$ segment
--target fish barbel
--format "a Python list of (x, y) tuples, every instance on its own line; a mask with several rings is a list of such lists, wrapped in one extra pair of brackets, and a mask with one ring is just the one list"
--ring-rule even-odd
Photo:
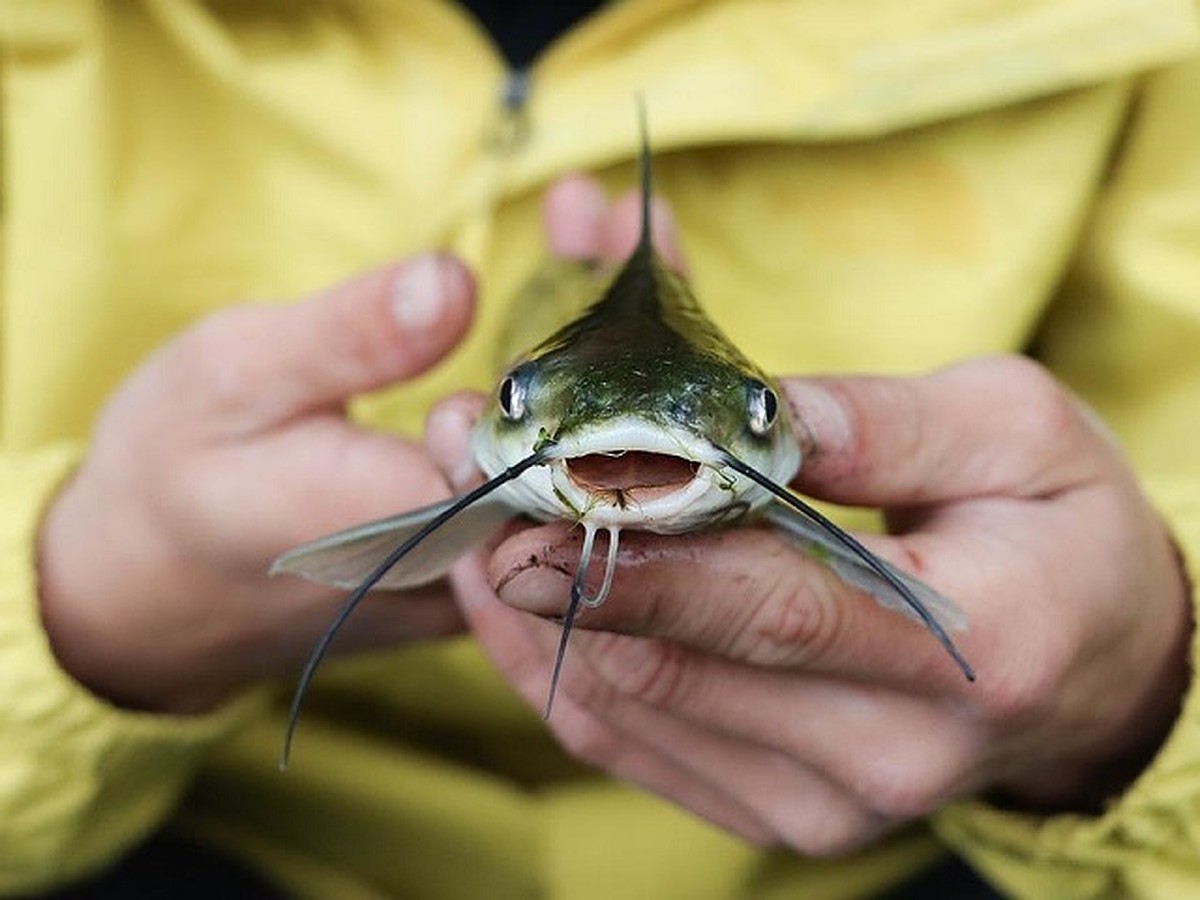
[[(565, 612), (544, 714), (549, 715), (571, 628), (580, 607), (603, 604), (612, 583), (622, 528), (674, 535), (760, 517), (784, 531), (849, 584), (920, 621), (943, 646), (968, 680), (975, 676), (947, 632), (965, 629), (965, 617), (951, 601), (881, 558), (786, 488), (802, 464), (800, 450), (774, 380), (743, 355), (704, 313), (685, 279), (664, 262), (651, 242), (651, 161), (644, 114), (642, 120), (640, 239), (628, 259), (606, 279), (597, 279), (584, 263), (554, 261), (540, 275), (541, 282), (601, 283), (598, 299), (508, 366), (470, 438), (472, 454), (487, 481), (461, 496), (321, 538), (285, 553), (273, 564), (272, 573), (290, 573), (352, 591), (311, 653), (293, 697), (281, 766), (285, 766), (304, 693), (338, 629), (371, 588), (410, 588), (442, 577), (460, 556), (492, 535), (509, 519), (522, 515), (545, 521), (564, 519), (583, 527), (584, 541)], [(608, 533), (601, 585), (590, 595), (584, 585), (598, 530)]]

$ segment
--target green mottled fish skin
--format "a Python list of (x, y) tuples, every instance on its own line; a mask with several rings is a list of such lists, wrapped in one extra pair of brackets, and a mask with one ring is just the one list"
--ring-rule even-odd
[(495, 352), (496, 376), (503, 376), (518, 362), (529, 358), (532, 350), (581, 315), (603, 295), (617, 273), (594, 261), (552, 257), (544, 259), (512, 299), (500, 329)]
[[(530, 414), (551, 439), (559, 442), (582, 428), (594, 429), (615, 418), (639, 417), (650, 427), (683, 428), (732, 451), (748, 449), (745, 444), (766, 446), (782, 434), (755, 435), (747, 428), (747, 397), (754, 384), (773, 384), (770, 378), (737, 349), (703, 312), (685, 281), (646, 243), (634, 253), (606, 290), (584, 313), (531, 350), (513, 371), (527, 380)], [(500, 441), (529, 431), (528, 423), (507, 421), (494, 406), (488, 421)]]

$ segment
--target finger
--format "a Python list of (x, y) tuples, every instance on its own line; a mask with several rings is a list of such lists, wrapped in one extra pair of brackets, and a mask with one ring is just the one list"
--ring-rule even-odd
[(601, 257), (601, 223), (608, 203), (599, 182), (583, 174), (572, 174), (557, 180), (548, 188), (543, 200), (543, 221), (551, 251), (556, 256), (579, 260), (593, 260)]
[[(433, 584), (403, 591), (373, 591), (368, 602), (361, 604), (341, 628), (330, 650), (333, 655), (339, 655), (441, 636), (450, 636), (464, 631), (465, 623), (443, 580)], [(287, 604), (288, 626), (281, 629), (277, 612), (265, 609), (262, 615), (264, 626), (277, 629), (276, 647), (288, 640), (290, 654), (295, 659), (303, 659), (309, 655), (314, 640), (328, 625), (347, 596), (347, 592), (312, 584), (279, 582), (270, 586), (279, 604)]]
[(238, 555), (265, 575), (266, 561), (299, 544), (336, 531), (417, 508), (446, 498), (451, 492), (428, 454), (418, 445), (394, 435), (360, 430), (331, 415), (300, 419), (295, 424), (175, 465), (175, 474), (185, 484), (203, 484), (205, 489), (156, 498), (162, 513), (181, 518), (199, 533), (186, 535), (194, 553), (205, 553), (201, 540), (224, 547), (232, 541)]
[(338, 285), (305, 302), (279, 307), (242, 307), (213, 315), (186, 335), (176, 348), (186, 363), (178, 368), (181, 379), (189, 383), (188, 393), (212, 411), (231, 413), (244, 419), (247, 427), (281, 421), (303, 413), (342, 404), (348, 397), (417, 375), (441, 359), (462, 338), (471, 317), (475, 294), (472, 276), (460, 262), (445, 254), (425, 254)]
[[(603, 258), (613, 262), (623, 262), (632, 252), (640, 236), (641, 226), (641, 197), (636, 191), (630, 191), (617, 200), (608, 211), (601, 222), (601, 249)], [(671, 268), (682, 274), (687, 274), (686, 261), (680, 246), (673, 213), (666, 201), (659, 197), (653, 197), (651, 203), (651, 236), (653, 244)]]
[[(773, 843), (775, 835), (747, 809), (732, 800), (725, 789), (696, 778), (673, 759), (645, 746), (635, 735), (623, 733), (605, 724), (566, 696), (563, 703), (556, 705), (549, 724), (569, 751), (582, 760), (664, 796), (678, 798), (680, 803), (704, 818), (759, 844)], [(508, 608), (495, 600), (478, 563), (469, 561), (459, 565), (451, 576), (463, 614), (486, 654), (509, 683), (534, 707), (540, 708), (545, 701), (551, 649), (556, 639), (557, 627)]]
[[(613, 689), (593, 674), (571, 647), (560, 693), (548, 724), (570, 752), (590, 763), (632, 780), (758, 842), (785, 843), (804, 852), (822, 855), (842, 853), (882, 833), (891, 823), (854, 802), (846, 792), (767, 745), (752, 743), (712, 730), (704, 723), (667, 714)], [(557, 624), (532, 621), (489, 600), (464, 604), (474, 632), (504, 675), (535, 707), (543, 703), (560, 629)], [(607, 642), (595, 641), (596, 653), (585, 654), (588, 663), (602, 656)], [(614, 637), (629, 644), (664, 646), (658, 642)], [(455, 573), (460, 589), (466, 583), (462, 573)], [(602, 636), (582, 635), (587, 643)]]
[[(785, 536), (760, 529), (739, 529), (670, 537), (623, 533), (612, 588), (606, 603), (578, 618), (578, 628), (666, 638), (702, 652), (755, 665), (827, 674), (902, 687), (922, 694), (959, 693), (966, 687), (959, 669), (923, 626), (895, 612), (886, 611), (793, 545)], [(502, 601), (517, 608), (545, 616), (562, 615), (579, 552), (579, 535), (557, 524), (518, 532), (500, 545), (490, 560), (489, 575)], [(971, 657), (978, 655), (974, 630), (957, 638), (961, 651)], [(882, 550), (888, 539), (874, 539), (871, 546)]]
[(743, 744), (755, 745), (796, 761), (852, 798), (854, 806), (890, 821), (916, 818), (971, 790), (987, 753), (975, 717), (958, 702), (913, 697), (900, 691), (737, 664), (663, 642), (602, 633), (582, 633), (572, 651), (595, 678), (582, 687), (576, 681), (564, 686), (564, 692), (590, 706), (600, 705), (624, 727), (630, 727), (628, 710), (646, 706), (695, 724)]
[(486, 399), (482, 394), (463, 392), (447, 397), (434, 406), (426, 420), (425, 445), (431, 458), (438, 466), (455, 492), (462, 493), (482, 482), (482, 475), (471, 454), (470, 447), (471, 433), (486, 403)]
[[(648, 745), (634, 732), (622, 730), (596, 717), (585, 707), (564, 696), (562, 704), (555, 709), (549, 726), (557, 739), (571, 755), (622, 780), (635, 784), (652, 793), (668, 799), (699, 817), (754, 844), (765, 846), (777, 844), (780, 838), (771, 827), (736, 797), (728, 787), (697, 776), (694, 768), (679, 764), (679, 753), (663, 753)], [(531, 687), (521, 691), (531, 706), (537, 706), (537, 687)]]
[[(562, 696), (614, 730), (633, 735), (703, 783), (724, 786), (733, 801), (748, 809), (774, 833), (777, 840), (810, 856), (840, 855), (882, 835), (896, 821), (860, 798), (853, 780), (833, 781), (812, 767), (808, 761), (767, 729), (746, 735), (723, 720), (721, 706), (707, 707), (701, 695), (693, 695), (695, 709), (673, 702), (680, 681), (673, 676), (698, 657), (660, 641), (605, 634), (582, 634), (572, 675), (564, 680)], [(873, 759), (879, 753), (878, 730), (870, 735), (876, 743), (835, 745), (836, 736), (826, 736), (823, 704), (770, 703), (771, 711), (833, 751), (835, 775), (843, 775), (846, 757)], [(737, 703), (755, 707), (766, 696), (758, 691), (763, 685), (738, 682)], [(724, 670), (745, 672), (753, 679), (756, 669), (723, 665)], [(780, 685), (791, 686), (798, 679), (779, 677)], [(667, 681), (660, 681), (655, 673), (673, 673)], [(787, 701), (791, 694), (779, 693), (773, 699)], [(671, 686), (664, 694), (658, 690), (669, 682)], [(618, 672), (625, 663), (634, 668)]]
[(1095, 479), (1113, 466), (1113, 445), (1096, 431), (1091, 416), (1038, 365), (1016, 356), (971, 360), (916, 378), (863, 377), (783, 380), (784, 393), (807, 455), (795, 484), (817, 497), (849, 504), (910, 506), (990, 495), (1040, 498)]

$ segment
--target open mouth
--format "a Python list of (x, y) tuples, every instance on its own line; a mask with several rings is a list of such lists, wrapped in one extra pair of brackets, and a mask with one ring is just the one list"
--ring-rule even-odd
[(631, 503), (642, 504), (671, 494), (689, 485), (699, 471), (700, 463), (673, 455), (642, 451), (621, 451), (610, 453), (595, 453), (567, 459), (565, 463), (567, 474), (575, 484), (595, 498), (603, 500), (622, 508)]

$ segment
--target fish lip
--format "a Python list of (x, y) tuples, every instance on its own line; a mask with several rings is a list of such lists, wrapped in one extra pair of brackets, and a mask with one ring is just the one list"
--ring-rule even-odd
[(685, 429), (667, 428), (660, 425), (652, 425), (635, 417), (621, 417), (592, 428), (583, 429), (569, 435), (556, 438), (555, 443), (547, 448), (546, 460), (551, 461), (566, 460), (596, 454), (614, 454), (626, 452), (644, 452), (676, 457), (705, 466), (719, 466), (722, 462), (722, 452), (708, 439)]
[[(622, 417), (559, 438), (547, 451), (550, 485), (561, 499), (580, 512), (582, 518), (600, 527), (634, 527), (663, 532), (691, 529), (698, 522), (707, 520), (707, 513), (701, 515), (712, 503), (715, 486), (719, 481), (718, 471), (723, 468), (720, 452), (710, 440), (685, 429), (665, 427), (634, 417)], [(624, 496), (579, 483), (570, 471), (570, 461), (593, 455), (621, 454), (630, 452), (655, 454), (683, 460), (694, 465), (694, 476), (669, 490), (636, 491)], [(694, 509), (699, 517), (693, 519), (681, 514)]]
[(670, 490), (642, 492), (636, 491), (620, 494), (614, 491), (598, 490), (578, 483), (568, 468), (569, 459), (559, 459), (549, 465), (549, 483), (558, 500), (576, 512), (577, 520), (590, 522), (597, 527), (632, 527), (662, 533), (686, 531), (711, 520), (715, 507), (728, 505), (726, 492), (720, 492), (720, 502), (714, 494), (720, 478), (712, 468), (697, 464), (697, 472), (691, 479)]
[[(769, 494), (751, 485), (742, 486), (729, 477), (725, 451), (708, 438), (677, 424), (661, 424), (634, 416), (624, 416), (546, 438), (549, 429), (539, 425), (526, 428), (523, 441), (497, 442), (493, 428), (478, 427), (473, 436), (473, 448), (480, 466), (490, 478), (508, 466), (537, 439), (541, 444), (542, 463), (504, 488), (506, 501), (527, 515), (544, 522), (559, 519), (587, 523), (600, 528), (631, 528), (663, 534), (676, 534), (732, 520), (751, 513), (769, 501)], [(677, 490), (644, 500), (637, 498), (624, 506), (604, 502), (576, 484), (566, 470), (569, 461), (582, 455), (637, 451), (675, 456), (699, 465), (695, 478)]]
[[(719, 460), (712, 443), (689, 432), (663, 428), (653, 428), (637, 418), (626, 418), (606, 423), (602, 427), (579, 433), (559, 442), (553, 454), (556, 474), (552, 482), (575, 501), (593, 509), (604, 507), (629, 508), (643, 514), (652, 514), (657, 510), (673, 508), (697, 489), (707, 490), (707, 483), (698, 483), (705, 465), (711, 465)], [(642, 454), (682, 461), (690, 467), (690, 473), (662, 484), (625, 487), (592, 482), (571, 463), (593, 457), (629, 455)]]

